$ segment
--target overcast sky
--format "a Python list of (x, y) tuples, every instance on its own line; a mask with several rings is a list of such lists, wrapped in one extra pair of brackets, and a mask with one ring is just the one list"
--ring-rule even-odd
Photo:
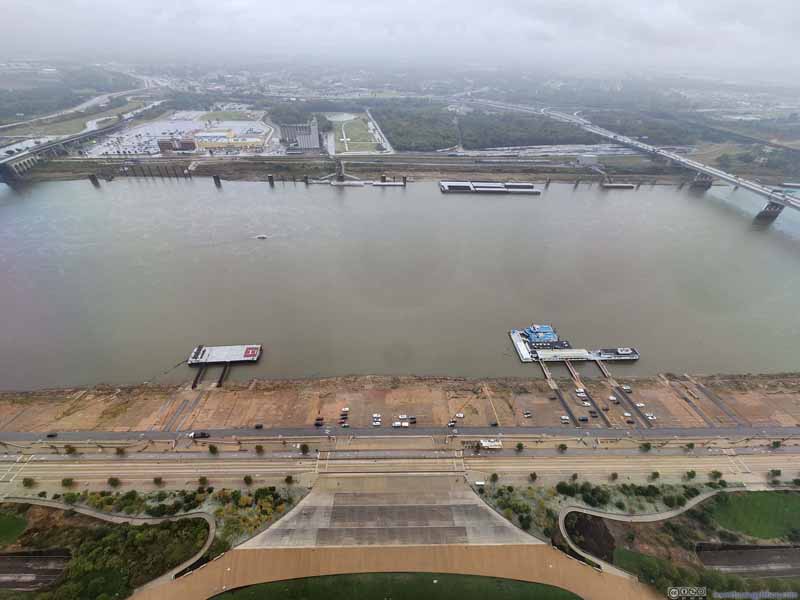
[(278, 56), (308, 57), (320, 60), (389, 58), (426, 64), (480, 62), (490, 65), (512, 62), (527, 67), (572, 67), (582, 71), (601, 70), (692, 72), (708, 75), (716, 70), (773, 78), (784, 73), (793, 80), (800, 74), (800, 53), (796, 52), (800, 30), (800, 0), (381, 0), (30, 0), (0, 0), (0, 60), (14, 57), (40, 55), (109, 60), (158, 60), (188, 62), (213, 58), (251, 62)]

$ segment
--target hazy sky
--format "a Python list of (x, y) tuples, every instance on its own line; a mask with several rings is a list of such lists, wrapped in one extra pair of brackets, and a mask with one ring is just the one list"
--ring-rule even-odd
[(595, 68), (640, 71), (651, 69), (707, 73), (716, 69), (774, 76), (785, 71), (794, 80), (800, 72), (800, 54), (796, 50), (800, 27), (799, 0), (466, 0), (450, 1), (428, 0), (171, 0), (0, 0), (0, 59), (41, 54), (96, 59), (191, 61), (216, 57), (251, 62), (277, 56), (310, 57), (325, 60), (384, 57), (403, 61), (501, 64), (509, 61), (526, 66), (569, 66), (587, 71)]

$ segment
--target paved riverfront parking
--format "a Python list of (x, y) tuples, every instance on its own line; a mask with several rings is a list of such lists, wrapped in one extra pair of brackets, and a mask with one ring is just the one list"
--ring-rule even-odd
[[(362, 376), (307, 380), (257, 380), (247, 383), (231, 383), (219, 389), (212, 382), (193, 390), (190, 385), (148, 385), (0, 393), (0, 431), (32, 432), (51, 431), (174, 432), (201, 429), (252, 429), (259, 423), (266, 430), (299, 429), (340, 431), (342, 409), (349, 408), (347, 422), (351, 429), (391, 432), (393, 424), (416, 416), (416, 423), (403, 428), (403, 432), (446, 427), (450, 419), (456, 422), (450, 430), (497, 427), (503, 428), (561, 428), (567, 435), (575, 426), (560, 424), (564, 409), (544, 380), (501, 379), (479, 380), (436, 378)], [(800, 375), (763, 376), (661, 377), (626, 380), (633, 388), (630, 398), (643, 414), (652, 414), (652, 429), (714, 429), (795, 427), (800, 420)], [(582, 382), (613, 428), (627, 430), (644, 426), (606, 379), (587, 379)], [(581, 428), (607, 429), (601, 418), (592, 416), (570, 381), (559, 381), (565, 400), (577, 418), (586, 417)], [(380, 427), (373, 426), (373, 415), (381, 414)], [(314, 428), (316, 418), (322, 418), (322, 427)]]

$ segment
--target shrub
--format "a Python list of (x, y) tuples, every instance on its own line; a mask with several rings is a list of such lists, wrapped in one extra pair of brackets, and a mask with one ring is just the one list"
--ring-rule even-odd
[(255, 450), (258, 455), (262, 455), (264, 452), (264, 450), (263, 445), (256, 445), (255, 448)]
[(773, 449), (777, 449), (781, 447), (782, 443), (778, 440), (774, 440), (771, 445)]
[(522, 442), (518, 442), (516, 445), (516, 450), (519, 454), (520, 453), (524, 450), (524, 445)]
[(243, 479), (244, 483), (248, 486), (252, 485), (253, 481), (252, 477), (248, 474), (249, 475), (245, 475)]
[(579, 477), (578, 473), (573, 473), (571, 476), (571, 481), (575, 482), (578, 478)]
[(300, 446), (300, 450), (303, 455), (307, 455), (309, 452), (309, 447), (307, 443), (302, 443)]
[[(529, 477), (531, 482), (535, 482), (537, 480), (538, 476), (536, 472), (531, 472), (529, 475)], [(800, 480), (796, 480), (796, 481), (800, 481)]]
[(159, 476), (157, 476), (153, 478), (153, 482), (156, 486), (160, 486), (159, 487), (163, 485), (163, 478)]
[(617, 472), (612, 472), (610, 475), (611, 482), (612, 481), (617, 481), (619, 476)]
[(656, 471), (655, 471), (651, 473), (649, 477), (651, 481), (654, 481), (660, 478), (660, 473)]
[(649, 441), (644, 443), (640, 444), (639, 449), (643, 452), (648, 452), (652, 449), (652, 445)]
[(567, 445), (563, 443), (557, 446), (557, 449), (559, 453), (565, 453), (567, 450)]
[(719, 470), (714, 470), (709, 473), (709, 477), (712, 481), (716, 481), (722, 478), (722, 474)]
[(479, 486), (481, 487), (478, 487), (478, 492), (480, 495), (484, 495), (485, 493), (485, 489), (483, 486)]
[(62, 478), (61, 483), (62, 487), (69, 488), (70, 488), (74, 485), (74, 481), (73, 478)]
[(574, 497), (577, 492), (577, 487), (573, 484), (562, 481), (556, 485), (556, 490), (559, 494)]
[(29, 477), (24, 477), (22, 483), (24, 488), (30, 488), (35, 485), (35, 481), (33, 478)]
[(490, 480), (492, 483), (496, 483), (498, 481), (499, 477), (497, 473), (495, 472), (490, 475)]
[(782, 473), (781, 469), (772, 469), (769, 471), (769, 475), (772, 479), (773, 478), (781, 477)]
[(621, 511), (625, 511), (626, 510), (626, 506), (624, 502), (621, 500), (619, 500), (615, 502), (615, 507)]
[(692, 470), (690, 470), (686, 472), (685, 477), (687, 480), (691, 480), (695, 479), (696, 475), (696, 471)]
[(206, 476), (202, 476), (198, 478), (198, 481), (199, 485), (204, 487), (208, 484), (208, 480)]
[(116, 447), (115, 450), (115, 454), (118, 456), (124, 456), (126, 452), (124, 448), (122, 447)]
[(292, 485), (294, 482), (293, 476), (291, 475), (287, 475), (284, 480), (287, 485)]
[(110, 487), (115, 488), (119, 487), (121, 483), (120, 479), (116, 477), (110, 477), (107, 479), (107, 483)]
[(70, 455), (74, 455), (77, 451), (75, 447), (71, 445), (67, 444), (66, 446), (65, 444), (64, 450), (65, 454)]
[(218, 454), (218, 449), (216, 445), (212, 444), (211, 443), (208, 447), (209, 454), (216, 455)]
[(669, 495), (663, 497), (663, 501), (666, 506), (670, 508), (672, 508), (676, 505), (677, 501), (675, 496)]
[(695, 446), (696, 445), (692, 442), (689, 442), (684, 446), (687, 451), (691, 451), (694, 450)]

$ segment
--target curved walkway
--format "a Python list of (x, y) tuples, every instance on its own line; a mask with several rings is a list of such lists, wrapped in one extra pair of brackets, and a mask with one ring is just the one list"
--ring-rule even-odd
[(703, 493), (689, 500), (684, 506), (667, 511), (650, 513), (632, 514), (612, 513), (578, 505), (566, 505), (560, 510), (558, 519), (560, 531), (562, 536), (573, 551), (582, 557), (599, 565), (602, 570), (624, 577), (633, 578), (633, 575), (582, 550), (572, 541), (566, 530), (565, 523), (566, 516), (571, 512), (580, 512), (588, 515), (616, 521), (634, 523), (647, 523), (665, 520), (677, 516), (719, 493), (753, 492), (758, 491), (797, 491), (796, 488), (784, 485), (778, 486), (757, 485), (743, 488), (736, 487), (713, 490)]
[(206, 541), (200, 550), (193, 556), (164, 574), (138, 588), (136, 592), (143, 590), (151, 586), (164, 583), (172, 580), (176, 574), (190, 566), (204, 555), (210, 547), (216, 537), (216, 523), (214, 517), (207, 512), (196, 511), (168, 517), (137, 517), (106, 513), (82, 506), (72, 505), (57, 501), (39, 498), (19, 497), (10, 496), (2, 499), (2, 502), (34, 505), (63, 510), (70, 510), (80, 514), (117, 524), (130, 524), (135, 526), (148, 524), (155, 525), (166, 522), (200, 518), (206, 521), (209, 527), (209, 534)]

